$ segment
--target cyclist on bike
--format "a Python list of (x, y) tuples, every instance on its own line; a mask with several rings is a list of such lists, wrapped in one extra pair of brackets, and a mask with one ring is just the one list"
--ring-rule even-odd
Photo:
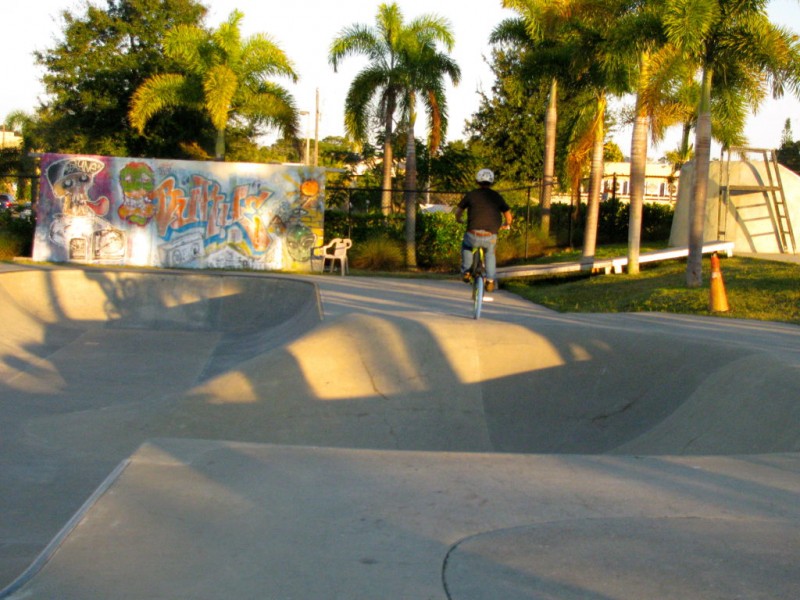
[(467, 193), (459, 203), (454, 213), (457, 222), (461, 223), (464, 211), (467, 211), (467, 229), (464, 235), (461, 248), (462, 254), (461, 272), (463, 281), (469, 283), (474, 248), (481, 247), (485, 248), (486, 290), (490, 292), (494, 290), (496, 269), (495, 247), (499, 230), (510, 229), (512, 218), (510, 208), (501, 194), (490, 188), (494, 182), (494, 173), (489, 169), (481, 169), (475, 177), (479, 187)]

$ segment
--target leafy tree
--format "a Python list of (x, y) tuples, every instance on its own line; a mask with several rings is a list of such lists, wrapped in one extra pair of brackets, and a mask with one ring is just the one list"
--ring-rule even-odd
[(266, 35), (258, 34), (246, 39), (241, 39), (240, 24), (244, 14), (234, 10), (229, 19), (213, 32), (194, 25), (180, 25), (168, 31), (164, 37), (165, 54), (181, 66), (181, 73), (161, 73), (151, 76), (136, 89), (130, 105), (129, 118), (134, 128), (142, 134), (150, 118), (163, 110), (175, 107), (187, 107), (207, 114), (216, 132), (215, 156), (218, 161), (224, 159), (226, 130), (231, 123), (244, 123), (252, 127), (264, 126), (277, 128), (280, 132), (293, 138), (297, 137), (299, 115), (291, 95), (282, 87), (267, 79), (277, 75), (297, 79), (291, 63), (282, 50)]
[(1, 148), (0, 153), (0, 176), (11, 175), (16, 176), (16, 192), (17, 200), (26, 199), (34, 202), (37, 200), (38, 184), (34, 177), (36, 170), (36, 159), (30, 155), (36, 152), (40, 147), (41, 140), (36, 137), (35, 130), (37, 123), (37, 118), (21, 111), (14, 111), (7, 116), (3, 124), (4, 131), (11, 131), (22, 137), (22, 144), (17, 148)]
[(720, 83), (713, 95), (725, 96), (724, 106), (728, 108), (728, 122), (736, 126), (742, 124), (748, 109), (756, 107), (771, 86), (773, 95), (780, 96), (788, 85), (797, 93), (800, 56), (797, 35), (771, 23), (766, 13), (766, 0), (685, 0), (666, 4), (665, 21), (668, 37), (693, 60), (702, 73), (695, 131), (695, 170), (690, 208), (689, 251), (686, 273), (688, 287), (699, 287), (702, 283), (702, 253), (712, 130), (712, 90), (715, 82)]
[(781, 139), (781, 144), (777, 152), (777, 160), (786, 167), (800, 174), (800, 141), (794, 141), (791, 128), (791, 121), (787, 117)]
[(614, 141), (609, 140), (605, 142), (604, 153), (604, 162), (624, 162), (625, 158), (623, 153), (621, 149)]
[(791, 124), (791, 119), (787, 118), (785, 122), (781, 137), (781, 146), (792, 143), (793, 142), (793, 138)]
[(35, 53), (36, 62), (46, 70), (42, 80), (46, 94), (43, 106), (38, 107), (35, 122), (30, 133), (36, 137), (36, 147), (45, 151), (123, 155), (170, 156), (180, 155), (180, 142), (185, 140), (185, 131), (199, 132), (208, 125), (193, 112), (175, 111), (151, 123), (148, 139), (139, 136), (127, 125), (128, 104), (133, 92), (148, 76), (175, 67), (164, 55), (162, 41), (165, 32), (180, 24), (196, 24), (206, 15), (206, 8), (195, 0), (106, 0), (105, 9), (86, 2), (84, 14), (65, 9), (61, 14), (63, 25), (61, 39), (45, 51)]
[[(523, 50), (517, 45), (507, 44), (503, 48), (493, 48), (491, 66), (495, 79), (489, 94), (481, 92), (478, 110), (471, 117), (466, 126), (470, 146), (481, 162), (479, 167), (487, 167), (494, 171), (498, 180), (513, 184), (528, 184), (539, 179), (543, 163), (544, 132), (542, 119), (547, 101), (547, 86), (540, 86), (541, 80), (524, 77), (522, 73)], [(474, 184), (475, 171), (470, 176), (470, 185)]]
[(461, 139), (446, 144), (434, 156), (429, 159), (429, 165), (427, 171), (431, 188), (444, 191), (463, 191), (474, 187), (475, 175), (480, 167), (479, 159), (469, 145)]
[(328, 136), (320, 141), (319, 146), (320, 161), (322, 165), (335, 168), (344, 168), (350, 165), (355, 165), (361, 160), (361, 156), (357, 153), (353, 151), (352, 144), (343, 137), (337, 136)]
[(783, 143), (777, 151), (777, 160), (783, 165), (796, 173), (800, 174), (800, 141)]

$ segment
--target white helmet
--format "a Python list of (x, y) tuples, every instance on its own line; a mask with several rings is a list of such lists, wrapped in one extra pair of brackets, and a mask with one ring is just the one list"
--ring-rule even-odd
[(489, 169), (482, 169), (477, 172), (476, 178), (477, 183), (483, 183), (492, 184), (494, 181), (494, 173)]

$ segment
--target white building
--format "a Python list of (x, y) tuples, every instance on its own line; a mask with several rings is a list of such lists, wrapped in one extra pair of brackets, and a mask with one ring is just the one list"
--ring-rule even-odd
[[(675, 202), (677, 195), (679, 173), (673, 172), (672, 164), (659, 162), (650, 162), (646, 164), (644, 202)], [(603, 198), (607, 199), (613, 196), (623, 201), (629, 201), (630, 195), (630, 162), (607, 162), (604, 166), (603, 189)]]
[(4, 128), (0, 128), (0, 148), (4, 149), (7, 148), (17, 148), (21, 147), (23, 139), (12, 131), (8, 131)]

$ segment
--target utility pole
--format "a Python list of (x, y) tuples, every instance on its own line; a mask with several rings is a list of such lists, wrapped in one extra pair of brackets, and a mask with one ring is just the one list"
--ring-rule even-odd
[(310, 165), (310, 148), (309, 127), (310, 111), (301, 111), (298, 113), (302, 116), (307, 116), (306, 120), (304, 136), (305, 140), (305, 146), (303, 158), (303, 165)]
[(319, 87), (316, 90), (316, 100), (315, 123), (315, 133), (314, 156), (313, 166), (318, 166), (319, 148), (319, 123), (320, 119), (319, 100)]

